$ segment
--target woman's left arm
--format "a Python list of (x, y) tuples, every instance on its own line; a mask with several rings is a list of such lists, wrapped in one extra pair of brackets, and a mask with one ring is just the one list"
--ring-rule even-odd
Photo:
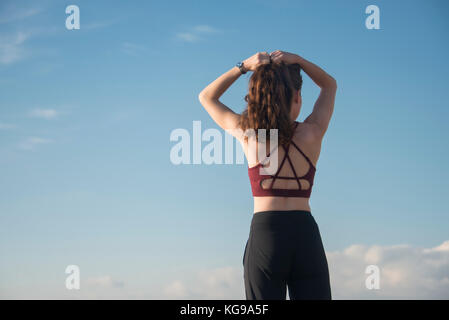
[[(219, 99), (226, 90), (240, 77), (241, 73), (240, 69), (236, 65), (211, 83), (204, 89), (200, 93), (198, 97), (200, 102), (215, 122), (224, 130), (232, 130), (237, 128), (240, 115), (231, 110), (231, 109), (219, 101)], [(242, 62), (244, 67), (247, 71), (254, 71), (259, 65), (270, 62), (270, 55), (266, 52), (263, 53), (259, 52)]]

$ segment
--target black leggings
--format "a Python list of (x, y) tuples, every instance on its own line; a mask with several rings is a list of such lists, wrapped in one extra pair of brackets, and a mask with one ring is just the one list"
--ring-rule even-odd
[(302, 210), (290, 210), (286, 211), (263, 211), (255, 213), (252, 219), (249, 237), (245, 247), (243, 258), (245, 289), (246, 300), (286, 300), (286, 287), (289, 291), (289, 296), (291, 300), (305, 299), (310, 300), (331, 299), (331, 293), (327, 260), (325, 254), (318, 226), (310, 212)]

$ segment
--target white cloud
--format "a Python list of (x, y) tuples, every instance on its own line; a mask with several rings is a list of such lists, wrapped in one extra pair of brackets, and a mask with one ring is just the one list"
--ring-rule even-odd
[(8, 65), (20, 60), (26, 57), (27, 53), (23, 45), (25, 41), (29, 38), (29, 34), (22, 32), (18, 32), (11, 35), (0, 35), (0, 64)]
[(60, 113), (53, 109), (33, 109), (29, 114), (29, 116), (34, 117), (47, 119), (51, 119), (56, 118), (59, 114)]
[[(333, 296), (339, 299), (443, 299), (449, 299), (449, 240), (438, 246), (430, 249), (415, 247), (408, 245), (382, 246), (375, 246), (353, 245), (344, 250), (327, 253), (331, 277)], [(380, 268), (380, 290), (368, 290), (365, 286), (365, 280), (368, 275), (364, 273), (367, 266), (374, 264)]]
[(52, 142), (52, 140), (38, 137), (28, 137), (28, 138), (21, 142), (18, 147), (21, 149), (26, 150), (34, 150), (37, 145), (46, 144)]
[(193, 27), (194, 31), (201, 33), (213, 33), (218, 32), (218, 30), (210, 26), (206, 25), (198, 25), (198, 26)]
[(187, 289), (181, 281), (176, 280), (167, 285), (164, 289), (164, 294), (168, 297), (172, 298), (173, 299), (183, 299), (187, 297), (188, 295)]
[(428, 249), (424, 249), (425, 254), (426, 253), (437, 252), (449, 252), (449, 241), (445, 241), (440, 245), (433, 248)]
[[(332, 295), (333, 299), (449, 299), (449, 240), (434, 248), (421, 248), (408, 245), (376, 246), (353, 245), (340, 251), (327, 252), (331, 281)], [(164, 290), (165, 299), (244, 299), (243, 267), (226, 267), (209, 270), (203, 270), (194, 275), (184, 275), (185, 278), (178, 278), (167, 285)], [(365, 274), (366, 267), (373, 264), (378, 266), (380, 271), (380, 290), (368, 290), (365, 285), (366, 278), (370, 275)]]
[(87, 279), (86, 282), (87, 286), (93, 287), (108, 288), (123, 288), (124, 286), (124, 282), (122, 281), (116, 280), (112, 278), (112, 277), (108, 275), (103, 275), (105, 276), (92, 277)]
[(188, 279), (179, 280), (175, 280), (168, 284), (163, 290), (164, 294), (164, 299), (244, 299), (243, 274), (243, 269), (235, 267), (223, 267), (209, 270), (200, 270), (195, 276), (187, 275)]
[(176, 34), (177, 39), (187, 42), (198, 42), (196, 41), (202, 40), (204, 35), (211, 34), (219, 32), (219, 30), (210, 26), (206, 25), (196, 25), (198, 26), (195, 26), (189, 31), (184, 32), (180, 32)]
[[(11, 64), (23, 59), (28, 56), (28, 52), (24, 46), (25, 41), (31, 36), (29, 32), (20, 31), (13, 33), (5, 33), (0, 35), (0, 64), (7, 65)], [(20, 6), (10, 5), (3, 5), (0, 14), (0, 24), (5, 24), (25, 19), (36, 15), (43, 11), (39, 8), (21, 8)]]
[[(369, 246), (355, 244), (341, 250), (329, 252), (327, 254), (331, 277), (332, 295), (333, 299), (449, 299), (449, 240), (432, 248), (425, 248), (408, 245), (381, 246), (377, 245)], [(81, 281), (81, 290), (67, 290), (59, 285), (55, 287), (45, 285), (45, 280), (39, 288), (43, 290), (36, 290), (36, 286), (22, 287), (14, 284), (0, 291), (0, 298), (15, 299), (136, 299), (245, 299), (243, 268), (240, 260), (239, 264), (221, 268), (201, 269), (195, 272), (190, 272), (180, 269), (179, 273), (167, 272), (170, 276), (166, 279), (164, 275), (140, 276), (131, 274), (124, 282), (107, 275), (89, 278)], [(367, 275), (365, 271), (367, 266), (373, 264), (378, 265), (380, 272), (380, 290), (368, 290), (365, 286)]]
[(199, 40), (200, 38), (196, 35), (194, 33), (184, 32), (182, 33), (178, 33), (176, 34), (177, 38), (186, 42), (195, 42)]
[(42, 10), (38, 8), (21, 8), (7, 7), (9, 8), (4, 8), (2, 9), (2, 13), (0, 15), (0, 24), (8, 23), (11, 22), (24, 19), (38, 14), (43, 11)]

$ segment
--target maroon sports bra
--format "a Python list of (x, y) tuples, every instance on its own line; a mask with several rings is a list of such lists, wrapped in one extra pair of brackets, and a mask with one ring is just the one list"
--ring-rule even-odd
[[(290, 140), (285, 148), (282, 144), (285, 151), (285, 154), (278, 169), (274, 175), (264, 174), (260, 174), (260, 167), (265, 166), (260, 162), (255, 166), (247, 168), (252, 190), (253, 197), (277, 196), (282, 197), (299, 197), (310, 198), (314, 178), (316, 169), (312, 162), (296, 144), (293, 140)], [(296, 149), (303, 155), (309, 164), (309, 170), (305, 175), (298, 177), (296, 173), (292, 162), (288, 154), (290, 146), (292, 143)], [(296, 180), (298, 185), (298, 189), (288, 189), (272, 188), (276, 179)], [(279, 176), (279, 173), (287, 159), (295, 177), (289, 177)], [(309, 188), (305, 190), (302, 189), (300, 179), (308, 180)], [(270, 186), (266, 190), (262, 186), (262, 182), (268, 179), (272, 179)], [(299, 122), (296, 122), (295, 130), (296, 128)], [(271, 152), (269, 152), (267, 158), (268, 158)]]

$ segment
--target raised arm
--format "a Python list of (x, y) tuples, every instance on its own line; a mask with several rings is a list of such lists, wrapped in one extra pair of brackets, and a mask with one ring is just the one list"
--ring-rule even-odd
[[(226, 90), (240, 77), (241, 73), (240, 69), (237, 67), (233, 67), (225, 73), (220, 76), (201, 91), (198, 97), (200, 102), (212, 118), (219, 126), (225, 130), (229, 130), (236, 129), (237, 127), (240, 115), (231, 110), (231, 109), (219, 101), (219, 99)], [(254, 71), (259, 65), (270, 62), (270, 58), (267, 52), (263, 53), (258, 52), (249, 58), (243, 61), (244, 68), (248, 71)]]
[(215, 80), (202, 90), (198, 96), (200, 102), (211, 117), (219, 126), (225, 130), (237, 128), (236, 127), (240, 116), (231, 109), (219, 101), (219, 99), (226, 90), (240, 77), (241, 73), (240, 69), (237, 67), (233, 67)]
[(298, 63), (304, 71), (321, 89), (319, 96), (315, 103), (312, 113), (303, 122), (310, 125), (317, 138), (322, 139), (329, 125), (333, 113), (337, 84), (336, 80), (322, 69), (316, 65), (298, 55), (280, 51), (271, 52), (271, 56), (274, 61), (280, 60), (289, 63)]

